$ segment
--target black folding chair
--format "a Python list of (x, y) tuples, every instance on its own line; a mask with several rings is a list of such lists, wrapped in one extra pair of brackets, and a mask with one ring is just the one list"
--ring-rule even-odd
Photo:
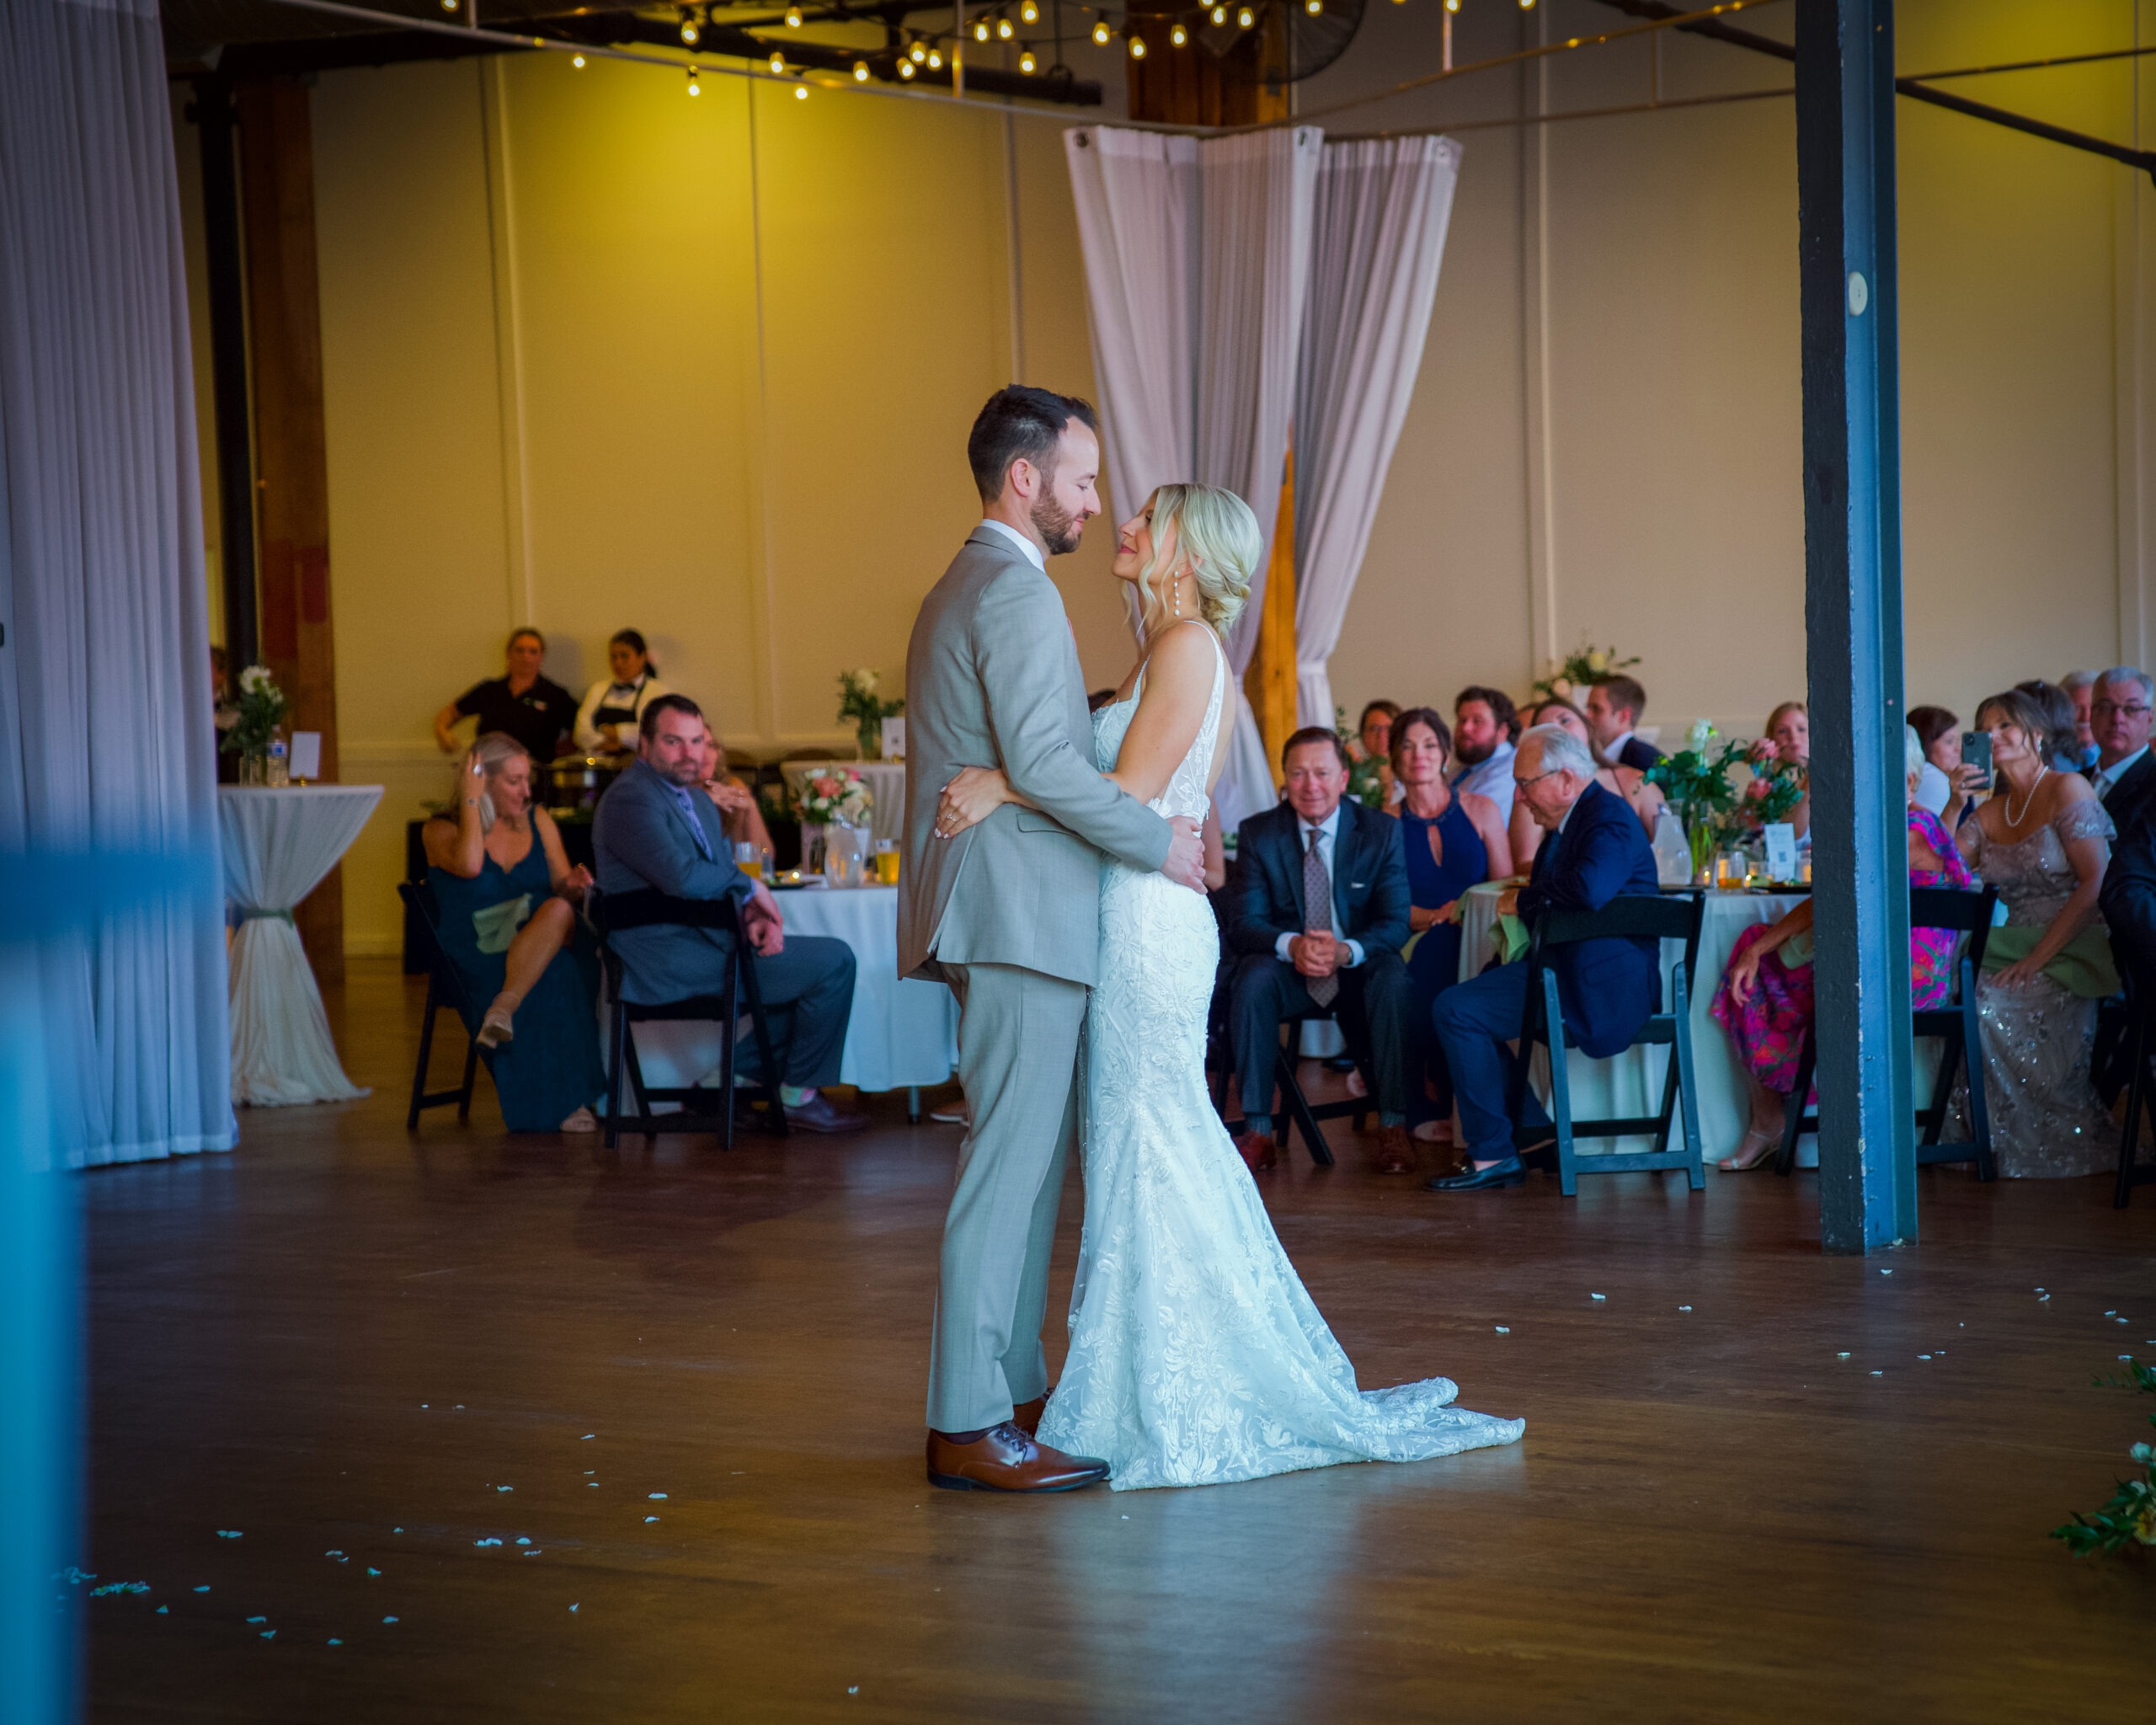
[(2124, 1037), (2127, 1046), (2127, 1101), (2114, 1194), (2114, 1208), (2127, 1208), (2135, 1186), (2156, 1183), (2156, 1162), (2143, 1163), (2138, 1157), (2141, 1119), (2145, 1106), (2156, 1106), (2156, 987), (2137, 976), (2131, 959), (2114, 936), (2113, 949), (2124, 988), (2127, 1017)]
[[(1552, 910), (1545, 912), (1531, 932), (1522, 1033), (1509, 1087), (1508, 1108), (1515, 1123), (1521, 1118), (1533, 1049), (1539, 1040), (1548, 1044), (1561, 1191), (1575, 1196), (1579, 1174), (1681, 1169), (1694, 1191), (1705, 1188), (1689, 1020), (1689, 989), (1704, 911), (1703, 895), (1689, 891), (1660, 896), (1628, 895), (1614, 898), (1599, 911)], [(1646, 937), (1682, 940), (1684, 952), (1672, 970), (1667, 1010), (1651, 1014), (1630, 1046), (1667, 1045), (1672, 1049), (1659, 1110), (1653, 1115), (1572, 1119), (1558, 980), (1546, 961), (1550, 949), (1594, 938)], [(1577, 1137), (1621, 1137), (1653, 1133), (1654, 1150), (1580, 1157), (1574, 1151)], [(1681, 1103), (1684, 1147), (1668, 1148), (1672, 1124)]]
[[(479, 1049), (471, 1033), (478, 1017), (470, 1008), (462, 981), (442, 948), (438, 934), (438, 909), (432, 890), (424, 882), (399, 882), (397, 889), (408, 912), (406, 927), (417, 943), (430, 978), (407, 1123), (408, 1131), (416, 1131), (421, 1113), (426, 1108), (456, 1103), (460, 1123), (468, 1120)], [(449, 1008), (466, 1027), (467, 1046), (460, 1087), (430, 1092), (425, 1088), (437, 1012)]]
[[(1910, 888), (1910, 927), (1951, 931), (1965, 937), (1956, 972), (1956, 985), (1948, 1004), (1912, 1012), (1913, 1037), (1941, 1039), (1944, 1045), (1930, 1103), (1915, 1115), (1919, 1135), (1915, 1159), (1919, 1165), (1974, 1161), (1982, 1183), (1997, 1178), (1983, 1081), (1976, 985), (1991, 928), (1998, 889), (1987, 886), (1981, 893), (1945, 888)], [(1804, 1111), (1816, 1069), (1817, 1049), (1813, 1029), (1807, 1026), (1801, 1040), (1781, 1146), (1776, 1156), (1775, 1171), (1786, 1176), (1794, 1167), (1799, 1135), (1817, 1131), (1817, 1114)], [(1943, 1145), (1939, 1139), (1948, 1115), (1956, 1080), (1961, 1069), (1967, 1069), (1972, 1138)]]
[[(775, 1135), (786, 1136), (787, 1129), (755, 957), (743, 931), (737, 903), (730, 895), (711, 900), (678, 899), (648, 888), (631, 892), (588, 895), (598, 934), (606, 1001), (611, 1008), (605, 1143), (612, 1149), (625, 1130), (654, 1140), (661, 1133), (716, 1133), (723, 1148), (732, 1148), (734, 1130), (736, 1031), (744, 1010), (750, 1017), (763, 1076), (755, 1091), (766, 1105), (766, 1124)], [(627, 929), (656, 926), (714, 929), (731, 936), (718, 991), (662, 1003), (636, 1002), (624, 999), (624, 965), (611, 937)], [(632, 1027), (648, 1022), (702, 1022), (718, 1024), (722, 1038), (718, 1087), (652, 1088), (643, 1081)], [(622, 1113), (624, 1075), (637, 1099), (634, 1114)], [(679, 1103), (683, 1112), (661, 1116), (650, 1112), (654, 1103)], [(720, 1114), (691, 1112), (710, 1103), (716, 1093)]]

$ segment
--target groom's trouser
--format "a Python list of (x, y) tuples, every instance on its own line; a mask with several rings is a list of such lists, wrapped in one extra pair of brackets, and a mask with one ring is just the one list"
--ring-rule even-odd
[(1065, 1172), (1079, 1123), (1078, 1050), (1090, 991), (1082, 985), (1010, 964), (944, 964), (943, 971), (961, 1005), (958, 1075), (971, 1113), (943, 1238), (933, 1334), (927, 1423), (931, 1430), (963, 1433), (992, 1426), (1008, 1419), (1016, 1404), (1039, 1397), (1049, 1386), (1041, 1337), (1051, 1250)]

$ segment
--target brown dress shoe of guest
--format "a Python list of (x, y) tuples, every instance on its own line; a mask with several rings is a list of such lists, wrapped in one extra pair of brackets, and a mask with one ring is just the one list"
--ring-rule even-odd
[(1236, 1149), (1252, 1175), (1276, 1169), (1278, 1162), (1278, 1147), (1274, 1140), (1268, 1135), (1245, 1134), (1235, 1137), (1234, 1140)]
[(946, 1434), (930, 1430), (926, 1445), (926, 1471), (930, 1483), (944, 1489), (995, 1491), (1018, 1493), (1043, 1493), (1074, 1490), (1107, 1480), (1110, 1470), (1107, 1462), (1094, 1458), (1070, 1455), (1042, 1445), (1015, 1423), (1008, 1422), (976, 1434)]
[(1412, 1174), (1417, 1171), (1417, 1161), (1412, 1140), (1405, 1127), (1380, 1128), (1379, 1149), (1376, 1159), (1376, 1171), (1383, 1175)]
[(1054, 1387), (1050, 1386), (1041, 1397), (1016, 1405), (1011, 1421), (1030, 1436), (1036, 1436), (1049, 1400), (1054, 1395)]

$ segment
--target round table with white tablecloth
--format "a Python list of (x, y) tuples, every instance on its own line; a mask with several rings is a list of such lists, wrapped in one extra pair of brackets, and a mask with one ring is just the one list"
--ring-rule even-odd
[(776, 893), (787, 932), (839, 937), (851, 948), (857, 961), (855, 996), (842, 1056), (841, 1081), (870, 1092), (940, 1085), (947, 1081), (956, 1063), (958, 1011), (956, 998), (944, 984), (899, 977), (897, 932), (899, 888), (867, 886), (851, 889), (808, 888)]
[[(1696, 964), (1689, 985), (1697, 1108), (1703, 1152), (1709, 1164), (1737, 1148), (1749, 1113), (1744, 1080), (1725, 1032), (1710, 1017), (1710, 1006), (1738, 935), (1746, 927), (1777, 920), (1808, 895), (1710, 889), (1706, 896)], [(1652, 1114), (1658, 1111), (1669, 1050), (1663, 1047), (1635, 1048), (1608, 1060), (1595, 1060), (1576, 1050), (1568, 1051), (1568, 1081), (1576, 1119)], [(1501, 884), (1487, 882), (1470, 889), (1461, 900), (1461, 980), (1478, 974), (1491, 957)], [(1650, 1150), (1652, 1140), (1643, 1138), (1580, 1140), (1576, 1146), (1582, 1156)], [(1549, 1095), (1547, 1052), (1538, 1049), (1532, 1071), (1536, 1091), (1546, 1104)], [(1664, 985), (1682, 952), (1681, 942), (1664, 941), (1661, 959)], [(1800, 1160), (1810, 1166), (1817, 1154), (1808, 1139), (1801, 1146)]]
[(318, 988), (291, 912), (322, 881), (359, 834), (384, 793), (380, 786), (317, 785), (285, 788), (219, 787), (218, 795), (226, 896), (237, 907), (241, 920), (229, 953), (232, 1094), (235, 1105), (283, 1106), (362, 1097), (370, 1092), (351, 1084), (339, 1065)]
[(870, 826), (873, 839), (897, 841), (901, 838), (905, 813), (905, 761), (791, 761), (782, 763), (781, 770), (792, 793), (798, 796), (803, 781), (819, 772), (841, 771), (856, 774), (867, 788), (872, 802)]

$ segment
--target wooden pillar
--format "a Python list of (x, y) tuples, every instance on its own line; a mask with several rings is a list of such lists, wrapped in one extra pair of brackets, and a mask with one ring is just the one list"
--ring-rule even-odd
[(1245, 691), (1253, 710), (1277, 786), (1281, 782), (1280, 759), (1284, 743), (1298, 727), (1299, 692), (1295, 626), (1296, 580), (1294, 555), (1293, 455), (1290, 451), (1279, 496), (1278, 515), (1263, 593), (1257, 642), (1245, 676)]
[[(322, 734), (322, 779), (339, 779), (321, 345), (309, 104), (307, 85), (293, 77), (244, 81), (237, 88), (255, 430), (262, 657), (292, 702), (289, 728)], [(310, 961), (321, 980), (344, 978), (342, 870), (334, 869), (294, 913)]]
[(1822, 1244), (1828, 1252), (1860, 1252), (1917, 1238), (1905, 823), (1892, 0), (1797, 0), (1796, 23), (1806, 621), (1810, 708)]

